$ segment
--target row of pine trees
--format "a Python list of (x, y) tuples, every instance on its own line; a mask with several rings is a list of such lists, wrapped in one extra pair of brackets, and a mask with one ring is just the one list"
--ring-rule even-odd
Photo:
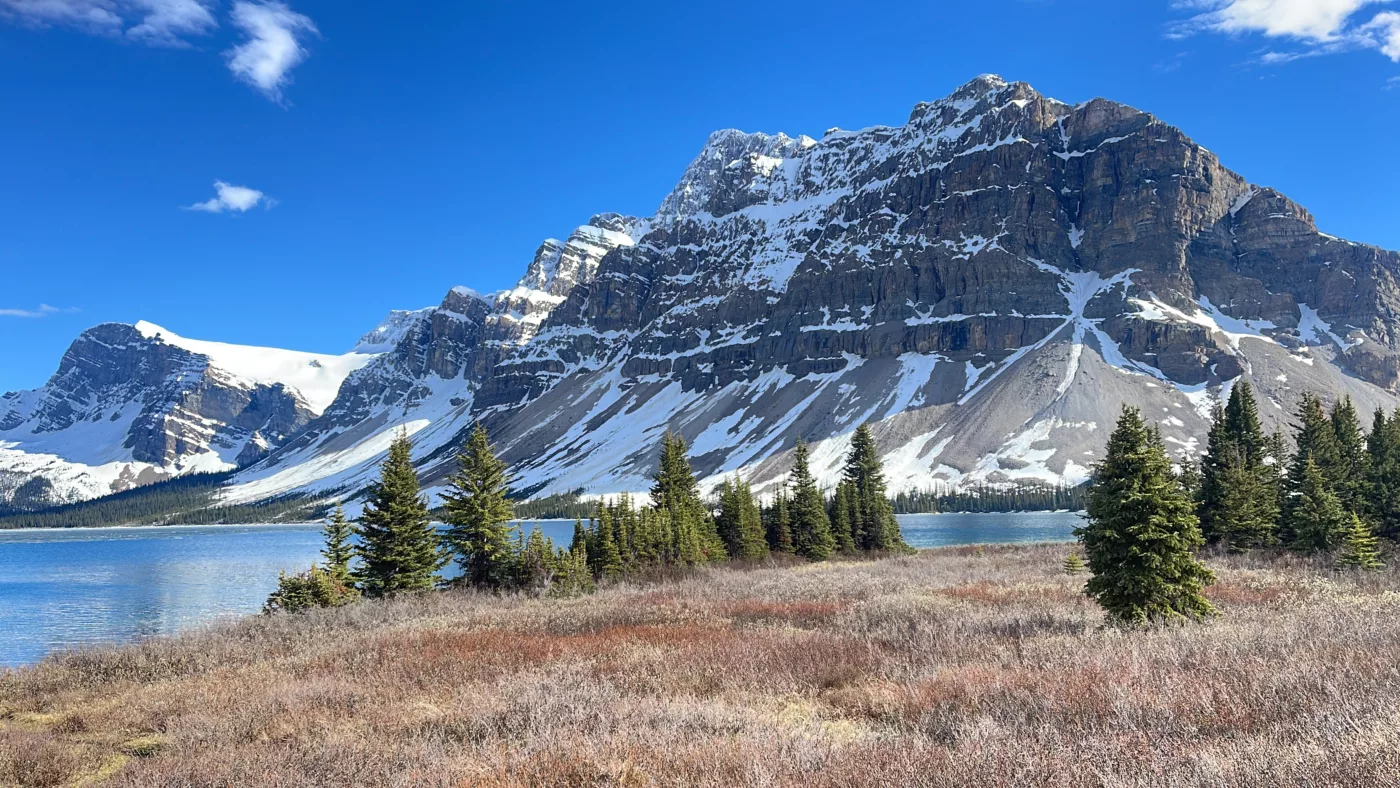
[(341, 605), (361, 597), (425, 591), (444, 584), (438, 572), (454, 561), (463, 573), (447, 583), (487, 590), (570, 596), (593, 591), (596, 582), (730, 560), (759, 562), (781, 553), (810, 561), (824, 561), (834, 556), (912, 552), (903, 539), (888, 496), (873, 434), (863, 425), (854, 433), (841, 482), (829, 498), (816, 483), (806, 443), (798, 441), (789, 478), (767, 506), (761, 506), (747, 483), (737, 478), (723, 480), (713, 506), (702, 497), (681, 436), (665, 434), (648, 506), (639, 506), (626, 494), (598, 504), (588, 523), (578, 520), (570, 546), (558, 548), (536, 528), (527, 536), (514, 527), (509, 468), (493, 452), (486, 430), (479, 425), (473, 430), (443, 497), (441, 532), (434, 523), (411, 461), (411, 440), (402, 432), (390, 448), (378, 481), (371, 486), (361, 519), (352, 525), (338, 507), (325, 528), (324, 564), (300, 575), (284, 575), (265, 607), (269, 612)]
[(1215, 578), (1196, 554), (1209, 543), (1230, 551), (1288, 548), (1301, 553), (1328, 556), (1337, 569), (1382, 567), (1378, 534), (1393, 540), (1400, 536), (1400, 413), (1375, 412), (1369, 433), (1362, 429), (1354, 405), (1345, 397), (1326, 410), (1317, 396), (1304, 395), (1297, 413), (1291, 453), (1283, 433), (1264, 434), (1250, 386), (1242, 380), (1233, 388), (1226, 404), (1215, 410), (1206, 453), (1198, 463), (1172, 464), (1159, 430), (1147, 424), (1138, 409), (1125, 406), (1088, 490), (1085, 523), (1075, 531), (1087, 561), (1072, 552), (1064, 564), (1067, 572), (1091, 571), (1084, 591), (1098, 601), (1113, 620), (1131, 625), (1202, 619), (1217, 612), (1203, 593)]
[(1205, 454), (1198, 465), (1183, 468), (1183, 482), (1194, 499), (1204, 539), (1234, 551), (1283, 546), (1302, 553), (1334, 553), (1339, 565), (1378, 566), (1377, 535), (1400, 538), (1400, 413), (1390, 416), (1377, 409), (1369, 433), (1364, 430), (1350, 398), (1339, 399), (1328, 411), (1313, 394), (1304, 394), (1296, 416), (1291, 453), (1283, 433), (1264, 434), (1255, 401), (1247, 381), (1235, 385), (1225, 406), (1216, 408)]

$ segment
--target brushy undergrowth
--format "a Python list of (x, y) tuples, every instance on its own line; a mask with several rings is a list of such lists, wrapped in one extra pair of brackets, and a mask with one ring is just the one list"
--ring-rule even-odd
[(378, 785), (398, 786), (619, 785), (981, 786), (1393, 785), (1400, 767), (1400, 572), (1342, 573), (1294, 555), (1215, 556), (1208, 561), (1220, 580), (1207, 593), (1224, 615), (1206, 624), (1136, 632), (1104, 627), (1102, 612), (1079, 591), (1085, 577), (1063, 572), (1063, 545), (943, 549), (897, 559), (767, 568), (715, 568), (652, 583), (618, 585), (580, 599), (496, 598), (464, 591), (244, 620), (174, 638), (55, 656), (35, 667), (0, 676), (0, 785), (235, 786)]

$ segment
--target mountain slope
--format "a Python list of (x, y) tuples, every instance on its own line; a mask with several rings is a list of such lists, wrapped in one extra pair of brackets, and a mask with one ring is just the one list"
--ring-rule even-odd
[(947, 483), (1083, 480), (1121, 403), (1145, 404), (1181, 456), (1200, 450), (1211, 406), (1240, 378), (1249, 379), (1264, 398), (1266, 422), (1281, 424), (1303, 391), (1348, 393), (1364, 408), (1395, 406), (1399, 255), (1320, 234), (1308, 212), (1275, 191), (1250, 185), (1180, 131), (1145, 113), (1102, 99), (1070, 107), (1024, 85), (982, 76), (940, 101), (917, 105), (906, 125), (805, 137), (717, 131), (650, 219), (603, 214), (562, 242), (546, 241), (517, 289), (488, 298), (451, 293), (422, 328), (351, 380), (336, 403), (297, 440), (237, 477), (225, 496), (239, 502), (299, 489), (352, 491), (370, 479), (379, 453), (399, 424), (416, 433), (418, 456), (429, 484), (442, 484), (464, 427), (483, 420), (531, 493), (645, 489), (660, 435), (669, 427), (685, 435), (707, 480), (740, 471), (763, 486), (784, 478), (787, 452), (799, 436), (814, 442), (814, 467), (831, 484), (854, 426), (871, 420), (897, 490)]
[(740, 472), (766, 490), (786, 477), (789, 451), (799, 437), (813, 442), (813, 469), (830, 485), (855, 426), (872, 423), (894, 490), (1031, 480), (1074, 483), (1086, 478), (1120, 405), (1143, 405), (1179, 457), (1201, 450), (1211, 408), (1242, 378), (1253, 383), (1269, 426), (1284, 424), (1304, 391), (1351, 395), (1362, 410), (1400, 405), (1399, 254), (1321, 234), (1307, 211), (1274, 190), (1252, 185), (1178, 130), (1139, 110), (1101, 99), (1071, 106), (1041, 95), (1027, 85), (984, 75), (939, 101), (916, 105), (905, 126), (829, 131), (821, 138), (715, 132), (652, 217), (600, 214), (562, 239), (543, 242), (516, 287), (490, 296), (455, 287), (436, 308), (401, 314), (362, 341), (381, 353), (348, 375), (325, 411), (232, 480), (221, 496), (226, 503), (256, 502), (294, 492), (352, 497), (374, 477), (375, 465), (398, 428), (414, 433), (417, 461), (431, 492), (441, 490), (468, 427), (484, 422), (527, 493), (633, 491), (648, 488), (658, 441), (667, 428), (686, 437), (707, 484)]
[(376, 357), (373, 353), (356, 352), (338, 356), (192, 340), (145, 321), (133, 325), (103, 324), (86, 331), (69, 347), (56, 374), (41, 389), (7, 394), (0, 401), (0, 503), (21, 509), (86, 500), (188, 472), (225, 470), (251, 463), (293, 436), (331, 404), (344, 378)]

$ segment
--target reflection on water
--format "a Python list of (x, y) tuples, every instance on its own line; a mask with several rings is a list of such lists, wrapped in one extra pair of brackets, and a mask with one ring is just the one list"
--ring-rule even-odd
[[(0, 531), (0, 666), (32, 663), (50, 651), (89, 643), (118, 642), (174, 632), (224, 617), (257, 612), (274, 587), (280, 571), (302, 571), (320, 558), (321, 538), (318, 524), (284, 526), (182, 526), (54, 530)], [(917, 547), (990, 542), (1065, 541), (1080, 518), (1072, 513), (1003, 515), (901, 515), (906, 541)], [(540, 528), (559, 545), (566, 546), (572, 537), (573, 521), (543, 521)]]

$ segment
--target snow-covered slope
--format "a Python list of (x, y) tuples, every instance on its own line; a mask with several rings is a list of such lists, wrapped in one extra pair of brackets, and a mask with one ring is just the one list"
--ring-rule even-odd
[[(161, 341), (208, 358), (211, 368), (227, 374), (251, 387), (280, 385), (295, 392), (313, 414), (319, 415), (334, 399), (342, 382), (352, 372), (364, 366), (377, 355), (358, 345), (354, 352), (336, 356), (262, 347), (237, 345), (184, 338), (146, 321), (140, 321), (135, 324), (136, 331), (146, 338)], [(391, 337), (396, 330), (402, 335), (402, 316), (392, 312), (388, 322), (373, 333)]]
[(1177, 130), (1140, 111), (1101, 99), (1073, 106), (1041, 96), (1028, 86), (984, 75), (941, 100), (916, 106), (905, 126), (829, 132), (821, 138), (717, 131), (650, 219), (603, 214), (562, 241), (545, 241), (516, 289), (488, 298), (451, 294), (414, 335), (349, 380), (340, 397), (301, 437), (234, 479), (229, 500), (254, 500), (295, 490), (353, 493), (371, 478), (383, 444), (399, 424), (414, 430), (423, 476), (440, 487), (467, 425), (483, 420), (529, 492), (638, 490), (647, 487), (659, 438), (667, 428), (684, 434), (708, 483), (739, 472), (763, 486), (782, 480), (795, 439), (811, 440), (818, 475), (831, 484), (854, 426), (872, 421), (896, 490), (950, 484), (1083, 481), (1121, 403), (1145, 404), (1181, 456), (1199, 450), (1211, 406), (1244, 376), (1263, 394), (1267, 421), (1281, 423), (1304, 390), (1351, 394), (1362, 408), (1398, 405), (1395, 318), (1400, 256), (1320, 234), (1306, 211), (1272, 190), (1251, 185)]
[(252, 462), (285, 442), (330, 405), (345, 377), (375, 359), (376, 353), (318, 354), (188, 339), (145, 321), (133, 325), (105, 324), (84, 332), (68, 350), (56, 375), (41, 389), (7, 394), (0, 401), (0, 504), (28, 507), (89, 499), (183, 473), (227, 470)]
[(1307, 211), (1272, 189), (1251, 185), (1178, 130), (1136, 109), (1100, 99), (1073, 106), (1042, 96), (1027, 85), (984, 75), (938, 101), (917, 105), (905, 125), (827, 132), (822, 138), (716, 131), (651, 218), (601, 214), (570, 234), (543, 242), (515, 288), (490, 296), (455, 287), (435, 309), (401, 315), (367, 343), (382, 354), (349, 374), (321, 415), (232, 480), (222, 494), (230, 501), (257, 501), (297, 491), (353, 497), (369, 482), (395, 429), (413, 432), (416, 460), (431, 492), (442, 488), (468, 427), (484, 422), (527, 493), (645, 490), (663, 431), (680, 431), (708, 485), (737, 472), (766, 490), (785, 478), (796, 439), (809, 440), (818, 477), (830, 485), (856, 425), (872, 423), (894, 489), (1023, 481), (1078, 482), (1087, 477), (1121, 404), (1138, 404), (1161, 423), (1166, 441), (1183, 457), (1201, 450), (1210, 409), (1242, 378), (1255, 385), (1267, 424), (1283, 424), (1305, 391), (1351, 395), (1360, 408), (1395, 407), (1400, 386), (1400, 255), (1321, 234)]

